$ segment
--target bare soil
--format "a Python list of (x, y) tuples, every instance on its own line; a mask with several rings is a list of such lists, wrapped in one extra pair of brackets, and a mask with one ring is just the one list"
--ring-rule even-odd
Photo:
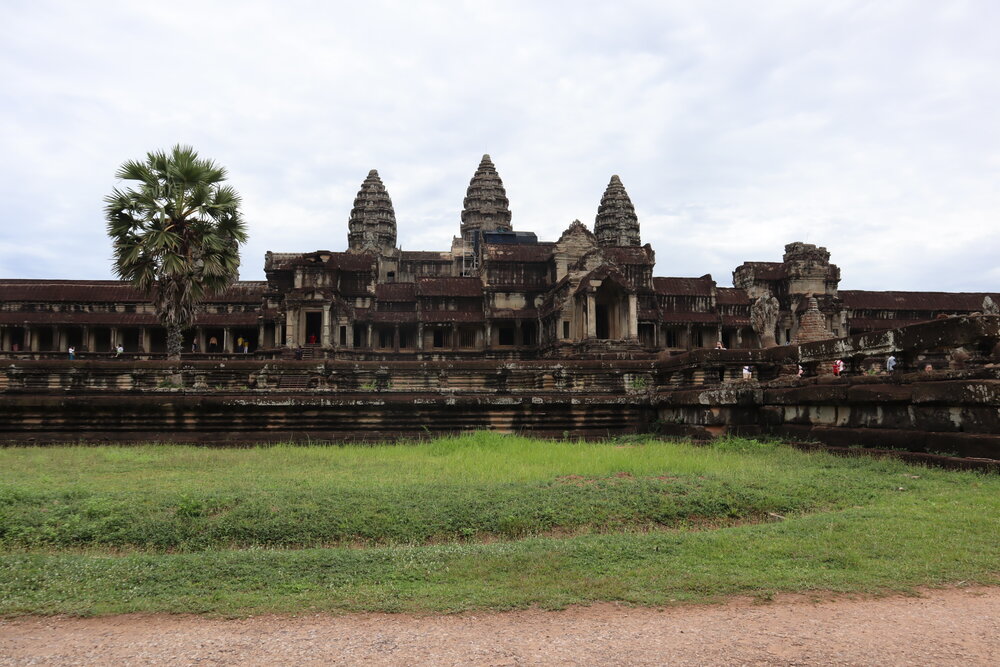
[(603, 604), (554, 612), (534, 610), (503, 613), (420, 616), (376, 614), (281, 616), (272, 615), (230, 620), (181, 615), (133, 615), (93, 618), (31, 617), (0, 620), (0, 665), (302, 665), (353, 664), (376, 665), (719, 665), (1000, 665), (1000, 588), (961, 588), (925, 591), (919, 596), (814, 601), (806, 596), (784, 596), (763, 605), (742, 599), (716, 606), (683, 606), (655, 609)]

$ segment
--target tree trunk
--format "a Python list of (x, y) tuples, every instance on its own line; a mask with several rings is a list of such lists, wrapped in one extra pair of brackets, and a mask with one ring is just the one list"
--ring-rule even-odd
[(166, 326), (166, 336), (167, 360), (180, 361), (181, 357), (183, 339), (182, 328), (179, 324), (171, 323)]

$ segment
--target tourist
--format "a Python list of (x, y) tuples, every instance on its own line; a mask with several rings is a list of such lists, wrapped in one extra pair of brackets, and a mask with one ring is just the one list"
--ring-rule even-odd
[(717, 341), (716, 346), (715, 344), (715, 349), (720, 350), (726, 350), (726, 348), (723, 344), (722, 341)]
[(197, 340), (193, 340), (191, 344), (191, 352), (196, 354), (199, 350)]
[(800, 363), (797, 366), (797, 377), (801, 378), (803, 376), (804, 370)]
[(68, 349), (69, 360), (75, 360), (76, 356), (76, 351), (75, 347), (71, 345)]
[(894, 372), (896, 367), (897, 361), (894, 355), (890, 354), (887, 359), (885, 365), (886, 371), (890, 374)]
[(752, 380), (752, 370), (751, 366), (747, 365), (742, 368), (742, 380)]
[(931, 363), (927, 363), (924, 368), (924, 372), (932, 372), (934, 369), (932, 364)]
[(845, 363), (840, 359), (833, 361), (833, 373), (835, 377), (839, 377), (845, 368)]
[(124, 351), (124, 346), (120, 343), (118, 343), (115, 348), (115, 352), (114, 357), (116, 359), (120, 359)]
[(316, 345), (317, 341), (317, 336), (314, 334), (310, 334), (308, 341), (309, 345)]
[(297, 347), (294, 353), (294, 356), (295, 360), (302, 360), (303, 358), (303, 352), (304, 354), (302, 347)]
[(208, 352), (215, 353), (219, 351), (219, 348), (217, 338), (213, 336), (209, 339)]

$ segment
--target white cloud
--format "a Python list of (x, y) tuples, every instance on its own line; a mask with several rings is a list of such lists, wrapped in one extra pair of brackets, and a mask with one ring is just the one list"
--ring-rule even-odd
[(482, 153), (491, 153), (507, 187), (516, 226), (553, 240), (575, 217), (590, 225), (610, 174), (620, 174), (640, 214), (644, 238), (657, 250), (657, 275), (712, 275), (725, 285), (733, 268), (745, 260), (777, 260), (786, 242), (803, 240), (827, 246), (843, 272), (842, 288), (997, 290), (1000, 133), (993, 116), (1000, 100), (1000, 52), (995, 35), (1000, 6), (983, 2), (553, 3), (192, 3), (6, 3), (0, 13), (6, 32), (0, 47), (0, 131), (3, 216), (0, 238), (0, 276), (111, 278), (101, 207), (118, 163), (182, 141), (226, 165), (243, 198), (252, 238), (244, 254), (243, 278), (262, 277), (262, 252), (344, 248), (351, 201), (369, 169), (378, 168), (396, 206), (400, 244), (407, 249), (446, 249), (458, 225), (464, 191)]

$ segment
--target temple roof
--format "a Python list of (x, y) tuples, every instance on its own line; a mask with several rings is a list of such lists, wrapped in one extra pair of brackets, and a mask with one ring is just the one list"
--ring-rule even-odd
[(744, 289), (736, 288), (716, 287), (716, 302), (720, 305), (750, 305), (750, 298)]
[[(94, 303), (148, 303), (150, 299), (126, 281), (46, 280), (31, 280), (7, 279), (0, 281), (0, 301), (15, 302)], [(248, 303), (259, 304), (268, 283), (261, 281), (239, 281), (221, 294), (205, 298), (202, 302), (213, 303)]]
[(385, 283), (376, 285), (375, 292), (377, 300), (381, 302), (413, 302), (416, 298), (416, 287), (415, 283)]
[(714, 282), (709, 274), (698, 278), (670, 277), (652, 277), (654, 291), (658, 294), (677, 296), (710, 296)]
[(984, 298), (988, 295), (996, 302), (1000, 296), (996, 293), (962, 293), (928, 292), (841, 290), (837, 293), (846, 308), (853, 310), (890, 310), (943, 311), (947, 312), (964, 311), (974, 312), (981, 310)]
[(607, 247), (600, 249), (604, 256), (618, 264), (625, 265), (651, 265), (653, 262), (651, 247), (647, 246), (640, 247), (636, 245), (633, 246)]
[(600, 246), (640, 246), (639, 222), (632, 203), (618, 175), (613, 175), (601, 199), (595, 221), (594, 231)]
[(416, 283), (416, 293), (420, 296), (481, 297), (483, 293), (483, 286), (480, 278), (468, 277), (418, 277)]
[(400, 252), (400, 261), (418, 261), (423, 262), (430, 261), (451, 263), (453, 259), (450, 253), (435, 251), (408, 251), (404, 250)]
[(338, 252), (336, 253), (331, 253), (326, 263), (328, 267), (351, 272), (372, 271), (376, 269), (376, 259), (374, 255), (367, 253), (360, 253)]
[(554, 243), (539, 243), (527, 245), (503, 244), (488, 244), (484, 245), (483, 253), (484, 259), (495, 262), (519, 262), (530, 263), (545, 262), (550, 259), (554, 248)]
[(786, 269), (784, 264), (780, 262), (772, 262), (754, 261), (752, 262), (744, 262), (737, 270), (743, 269), (752, 271), (755, 279), (762, 280), (779, 280), (787, 277)]
[(464, 202), (461, 217), (461, 231), (464, 238), (471, 240), (470, 233), (479, 230), (511, 230), (511, 213), (509, 209), (509, 202), (503, 184), (488, 154), (483, 156), (479, 167), (471, 179)]

